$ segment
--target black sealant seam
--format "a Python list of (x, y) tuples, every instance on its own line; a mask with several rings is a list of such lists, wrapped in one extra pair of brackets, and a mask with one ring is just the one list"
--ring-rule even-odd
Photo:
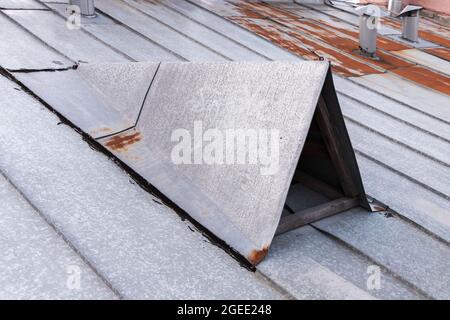
[(143, 109), (144, 107), (145, 102), (152, 86), (160, 68), (161, 64), (161, 62), (160, 62), (157, 67), (155, 72), (153, 76), (149, 86), (144, 97), (144, 98), (135, 123), (135, 126), (137, 126), (139, 120)]
[(161, 63), (162, 62), (159, 62), (155, 72), (149, 85), (140, 107), (138, 115), (134, 124), (134, 125), (131, 126), (122, 130), (109, 134), (99, 137), (95, 138), (95, 140), (100, 140), (106, 138), (125, 132), (134, 128), (137, 126), (140, 116), (144, 107), (145, 102), (147, 98), (149, 92), (155, 79), (160, 67)]

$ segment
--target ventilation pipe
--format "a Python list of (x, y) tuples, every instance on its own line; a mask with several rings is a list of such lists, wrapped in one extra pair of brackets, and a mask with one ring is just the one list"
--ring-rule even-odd
[(391, 16), (397, 16), (401, 11), (403, 7), (403, 0), (389, 0), (388, 6), (388, 10)]
[(94, 17), (95, 15), (95, 7), (94, 0), (70, 0), (69, 3), (70, 5), (74, 5), (79, 7), (80, 8), (80, 12), (82, 16), (90, 17)]
[(375, 57), (376, 51), (377, 31), (379, 23), (379, 18), (384, 15), (379, 7), (374, 5), (368, 5), (366, 6), (359, 7), (355, 10), (360, 16), (360, 30), (359, 39), (360, 47), (362, 54), (372, 57)]
[(419, 12), (423, 8), (419, 6), (407, 5), (397, 16), (402, 18), (402, 38), (412, 42), (418, 42), (419, 17)]

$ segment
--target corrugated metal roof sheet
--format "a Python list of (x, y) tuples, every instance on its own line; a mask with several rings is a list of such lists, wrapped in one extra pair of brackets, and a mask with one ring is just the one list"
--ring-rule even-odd
[[(448, 71), (449, 29), (422, 18), (420, 35), (424, 41), (417, 49), (398, 41), (399, 22), (391, 18), (384, 19), (380, 49), (390, 60), (383, 64), (361, 58), (353, 50), (357, 19), (350, 7), (340, 5), (336, 7), (266, 4), (247, 4), (222, 1), (176, 0), (148, 1), (96, 0), (99, 16), (106, 23), (85, 23), (82, 30), (69, 33), (59, 12), (38, 10), (2, 10), (0, 17), (17, 36), (2, 42), (10, 56), (1, 56), (0, 65), (5, 68), (52, 69), (54, 60), (66, 62), (65, 56), (74, 61), (100, 62), (156, 60), (255, 60), (318, 59), (319, 54), (331, 60), (337, 73), (344, 75), (335, 79), (341, 104), (358, 158), (367, 193), (396, 211), (394, 219), (379, 215), (350, 212), (327, 219), (312, 226), (289, 232), (275, 239), (274, 247), (255, 275), (240, 268), (220, 250), (212, 250), (209, 244), (202, 245), (201, 237), (192, 238), (187, 246), (163, 246), (172, 236), (148, 236), (142, 228), (150, 228), (153, 222), (144, 213), (153, 212), (139, 190), (129, 194), (137, 205), (126, 213), (139, 215), (140, 227), (121, 222), (130, 219), (119, 213), (108, 216), (114, 235), (106, 233), (96, 234), (102, 229), (100, 221), (116, 206), (108, 195), (109, 187), (100, 192), (85, 179), (95, 171), (81, 172), (75, 185), (67, 173), (78, 149), (66, 149), (51, 161), (50, 154), (62, 146), (79, 145), (67, 131), (57, 131), (61, 138), (53, 142), (53, 151), (42, 151), (56, 133), (50, 131), (36, 139), (22, 118), (34, 124), (35, 119), (10, 111), (10, 126), (23, 128), (15, 144), (2, 138), (2, 171), (27, 193), (27, 197), (35, 204), (40, 203), (43, 213), (56, 219), (58, 228), (78, 250), (117, 291), (127, 297), (203, 297), (206, 289), (202, 284), (205, 278), (219, 279), (216, 297), (236, 297), (235, 287), (248, 286), (241, 297), (280, 297), (287, 292), (297, 298), (341, 298), (350, 297), (371, 298), (450, 298), (446, 267), (450, 251), (449, 158), (450, 124)], [(381, 265), (386, 287), (379, 291), (369, 291), (365, 285), (365, 267), (371, 264)], [(45, 172), (37, 170), (46, 162), (32, 161), (25, 167), (15, 159), (34, 156), (40, 157), (50, 163)], [(146, 280), (151, 271), (159, 272), (168, 266), (158, 279), (150, 278), (162, 285), (150, 292)], [(183, 277), (175, 284), (178, 264), (196, 280), (192, 282)], [(76, 165), (81, 169), (93, 160), (87, 149)], [(173, 224), (172, 212), (157, 217), (158, 224)], [(43, 184), (58, 190), (59, 200), (46, 196)], [(89, 198), (92, 206), (87, 219), (79, 204)], [(222, 276), (214, 277), (216, 270), (202, 260), (215, 260)], [(60, 215), (57, 205), (66, 201), (69, 214)], [(178, 258), (174, 261), (153, 253), (170, 252)], [(336, 254), (338, 265), (323, 256), (323, 252)], [(34, 54), (24, 54), (28, 43), (33, 43)], [(340, 41), (335, 42), (326, 35), (332, 31)], [(51, 4), (52, 9), (62, 12), (63, 5)], [(100, 166), (108, 166), (106, 159), (96, 158)], [(107, 171), (99, 171), (97, 181), (102, 181)], [(28, 101), (21, 103), (37, 110), (37, 105)], [(117, 176), (116, 185), (125, 184), (125, 179)], [(188, 233), (180, 233), (180, 239), (191, 239)], [(28, 140), (27, 149), (21, 148), (19, 142)], [(65, 153), (67, 167), (59, 164)], [(256, 274), (265, 274), (264, 285)], [(12, 25), (6, 15), (22, 26)], [(184, 249), (193, 256), (185, 260)], [(131, 265), (133, 272), (128, 274), (124, 271)], [(133, 255), (123, 255), (123, 247)], [(133, 261), (136, 265), (122, 263), (127, 260)], [(35, 122), (37, 132), (42, 125)], [(44, 177), (51, 172), (54, 179)], [(275, 244), (285, 241), (289, 246)], [(143, 243), (148, 244), (142, 249), (137, 248)], [(118, 261), (111, 258), (120, 253)], [(285, 288), (276, 294), (275, 288)], [(405, 52), (414, 54), (405, 58)], [(207, 258), (200, 253), (208, 251)], [(136, 287), (145, 293), (139, 295)]]

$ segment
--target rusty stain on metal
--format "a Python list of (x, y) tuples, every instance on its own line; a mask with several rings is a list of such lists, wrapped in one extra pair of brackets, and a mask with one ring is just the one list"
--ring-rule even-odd
[(287, 35), (282, 33), (279, 29), (265, 20), (259, 21), (259, 24), (256, 20), (249, 18), (231, 17), (228, 19), (251, 31), (272, 42), (288, 50), (293, 53), (306, 58), (311, 59), (316, 59), (319, 58), (301, 44), (297, 42), (293, 39)]
[[(240, 2), (235, 4), (238, 10), (248, 9), (259, 10), (263, 10), (264, 15), (271, 16), (273, 21), (272, 26), (277, 29), (281, 29), (276, 23), (286, 27), (283, 32), (300, 41), (300, 45), (303, 45), (317, 53), (326, 57), (332, 62), (333, 67), (336, 72), (344, 76), (360, 76), (370, 74), (380, 73), (386, 70), (402, 67), (413, 66), (409, 62), (379, 50), (378, 55), (379, 59), (375, 60), (363, 56), (358, 53), (359, 44), (357, 32), (346, 30), (341, 33), (339, 28), (336, 32), (331, 26), (297, 16), (285, 10), (271, 7), (257, 3), (244, 3)], [(382, 48), (393, 50), (405, 49), (410, 48), (404, 45), (399, 44), (387, 39), (383, 39), (379, 41)], [(247, 23), (246, 27), (258, 34), (264, 36), (264, 30), (255, 31), (257, 27), (262, 28), (267, 30), (268, 21), (254, 20), (251, 25)], [(270, 37), (264, 37), (279, 45), (280, 34), (276, 36), (272, 34)], [(285, 43), (280, 45), (289, 50), (293, 47)], [(303, 52), (294, 52), (305, 57), (304, 49)], [(237, 19), (232, 19), (236, 22), (244, 22), (243, 20)], [(384, 70), (378, 70), (370, 66), (376, 66)], [(320, 41), (330, 46), (330, 47), (320, 44)], [(258, 14), (263, 12), (256, 11)], [(306, 35), (298, 34), (301, 32)]]
[(271, 6), (267, 4), (254, 2), (225, 1), (237, 6), (236, 7), (241, 13), (250, 12), (256, 13), (264, 17), (275, 18), (284, 18), (297, 19), (301, 17), (291, 12)]
[(269, 247), (266, 245), (260, 250), (255, 250), (251, 251), (247, 258), (253, 265), (256, 265), (260, 263), (264, 258), (267, 255)]
[(93, 135), (96, 135), (102, 133), (102, 134), (106, 134), (111, 132), (111, 128), (105, 127), (101, 127), (101, 128), (94, 130), (93, 129), (90, 133)]
[[(428, 29), (428, 27), (425, 31), (423, 26), (419, 27), (419, 36), (423, 39), (434, 43), (442, 46), (450, 48), (450, 44), (449, 35), (445, 35), (439, 34)], [(401, 30), (402, 27), (400, 22), (389, 19), (384, 18), (383, 20), (382, 18), (382, 23), (399, 30)]]
[[(382, 73), (389, 70), (404, 78), (446, 94), (450, 94), (449, 83), (449, 78), (441, 74), (416, 65), (391, 53), (395, 51), (406, 50), (413, 47), (395, 41), (383, 36), (378, 37), (377, 45), (379, 49), (377, 53), (378, 59), (371, 59), (358, 54), (358, 30), (352, 26), (345, 28), (333, 26), (327, 22), (302, 17), (290, 11), (275, 7), (267, 3), (261, 3), (229, 0), (222, 2), (233, 15), (223, 17), (253, 32), (279, 46), (284, 48), (297, 55), (310, 60), (317, 60), (320, 56), (327, 59), (331, 62), (333, 71), (345, 77), (351, 77)], [(444, 28), (434, 27), (430, 30), (421, 30), (424, 39), (450, 48), (450, 39), (442, 35), (450, 33)], [(449, 60), (449, 48), (433, 48), (426, 51)], [(383, 18), (382, 23), (400, 30), (402, 25), (397, 21), (390, 18)], [(220, 14), (213, 6), (209, 9)]]
[(450, 61), (450, 49), (446, 48), (428, 48), (430, 49), (425, 49), (426, 52), (442, 59), (447, 60), (445, 61)]
[[(387, 70), (402, 67), (412, 66), (412, 64), (404, 60), (387, 53), (380, 50), (377, 51), (378, 60), (376, 60), (365, 57), (358, 54), (359, 43), (357, 39), (347, 35), (336, 32), (327, 28), (322, 27), (318, 23), (302, 19), (303, 20), (292, 21), (294, 20), (287, 21), (283, 21), (290, 30), (300, 31), (306, 33), (311, 36), (350, 55), (355, 57), (358, 60), (365, 60), (370, 65), (374, 65)], [(393, 50), (397, 48), (396, 46), (392, 46)]]
[(238, 16), (245, 17), (256, 18), (256, 19), (260, 18), (261, 19), (265, 17), (251, 10), (237, 10), (235, 6), (231, 3), (225, 1), (217, 2), (218, 1), (211, 2), (207, 1), (203, 1), (201, 6), (226, 18), (229, 17), (240, 17)]
[(435, 43), (444, 47), (450, 48), (450, 39), (436, 34), (431, 33), (427, 31), (421, 30), (419, 30), (419, 35), (421, 38), (431, 42)]
[(361, 62), (345, 54), (340, 52), (335, 48), (322, 45), (313, 40), (307, 38), (295, 32), (287, 31), (288, 34), (295, 38), (299, 40), (305, 45), (312, 50), (325, 57), (331, 61), (333, 69), (337, 72), (345, 76), (361, 76), (369, 74), (377, 74), (382, 72), (370, 66), (366, 63)]
[(392, 71), (395, 73), (407, 79), (440, 92), (445, 94), (450, 95), (450, 78), (441, 74), (432, 71), (419, 66), (413, 66), (415, 67), (404, 68), (400, 68)]
[(124, 151), (128, 150), (128, 147), (142, 140), (142, 136), (140, 132), (133, 132), (135, 133), (127, 134), (122, 134), (116, 135), (110, 138), (106, 141), (105, 146), (112, 150), (120, 152), (120, 151)]
[(331, 48), (323, 46), (295, 32), (291, 32), (288, 28), (284, 28), (267, 20), (258, 20), (233, 17), (231, 20), (251, 31), (276, 44), (304, 58), (312, 60), (318, 60), (318, 55), (329, 59), (332, 63), (333, 71), (346, 77), (359, 76), (368, 74), (383, 73), (371, 67), (364, 63), (353, 59)]
[[(388, 38), (381, 36), (380, 35), (377, 39), (377, 47), (384, 50), (389, 51), (395, 51), (404, 50), (412, 48), (412, 47), (392, 40)], [(334, 26), (328, 25), (331, 28), (333, 28), (340, 32), (348, 34), (348, 35), (354, 37), (352, 38), (356, 40), (359, 39), (359, 32), (355, 27), (354, 30), (346, 30), (346, 29)]]

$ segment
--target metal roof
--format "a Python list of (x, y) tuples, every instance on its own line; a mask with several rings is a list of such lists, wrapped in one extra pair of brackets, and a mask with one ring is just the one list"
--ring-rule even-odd
[[(5, 120), (0, 129), (0, 170), (14, 188), (2, 181), (2, 198), (12, 205), (1, 209), (2, 218), (15, 215), (13, 208), (28, 204), (30, 217), (19, 224), (35, 232), (24, 232), (32, 242), (37, 236), (52, 239), (42, 243), (43, 253), (51, 247), (66, 253), (68, 258), (58, 255), (31, 257), (10, 237), (20, 231), (17, 221), (2, 225), (13, 249), (8, 263), (0, 261), (1, 267), (13, 274), (13, 266), (24, 274), (13, 283), (7, 278), (0, 279), (10, 291), (1, 291), (4, 297), (51, 297), (56, 287), (47, 285), (55, 273), (74, 261), (87, 276), (82, 291), (77, 292), (78, 297), (177, 298), (449, 298), (450, 242), (450, 159), (449, 155), (450, 129), (448, 60), (450, 49), (448, 28), (422, 18), (420, 28), (421, 42), (414, 46), (399, 41), (400, 22), (392, 17), (383, 18), (378, 41), (380, 60), (370, 60), (357, 54), (357, 15), (350, 5), (331, 6), (290, 3), (249, 3), (242, 1), (174, 1), (96, 0), (98, 18), (84, 19), (81, 30), (68, 30), (65, 25), (65, 4), (30, 0), (17, 2), (0, 0), (0, 12), (1, 37), (0, 64), (4, 69), (25, 71), (37, 79), (47, 72), (72, 73), (71, 63), (148, 61), (317, 60), (320, 55), (331, 61), (339, 100), (355, 151), (367, 194), (389, 206), (391, 214), (365, 213), (355, 209), (275, 237), (270, 253), (254, 273), (243, 268), (224, 251), (211, 244), (192, 226), (146, 192), (130, 182), (128, 176), (105, 156), (90, 149), (71, 128), (57, 125), (59, 120), (40, 104), (52, 105), (52, 100), (36, 101), (11, 81), (2, 76), (1, 114)], [(380, 266), (383, 276), (381, 290), (367, 290), (367, 268), (370, 264)], [(42, 279), (24, 271), (26, 264), (42, 271)], [(59, 291), (61, 297), (74, 297), (73, 290)], [(43, 289), (24, 292), (26, 287)], [(57, 233), (66, 241), (58, 241)]]
[[(259, 263), (267, 252), (280, 220), (287, 194), (303, 148), (311, 147), (307, 139), (320, 96), (324, 98), (324, 107), (333, 119), (332, 127), (339, 128), (339, 134), (333, 135), (342, 155), (342, 164), (349, 173), (344, 194), (352, 198), (357, 197), (367, 207), (360, 177), (334, 90), (329, 63), (320, 61), (272, 62), (170, 62), (111, 63), (83, 65), (76, 69), (59, 72), (14, 72), (14, 77), (77, 127), (104, 146), (174, 203), (253, 264)], [(279, 147), (267, 151), (263, 157), (270, 157), (266, 163), (258, 163), (262, 156), (256, 153), (242, 158), (240, 154), (230, 156), (227, 150), (222, 150), (222, 155), (214, 157), (207, 167), (201, 166), (195, 151), (189, 154), (189, 165), (180, 167), (179, 163), (173, 164), (173, 130), (190, 130), (192, 126), (202, 134), (214, 133), (213, 138), (234, 145), (247, 139), (262, 139), (263, 130), (269, 131), (270, 149), (275, 148), (273, 138)], [(227, 163), (234, 161), (236, 156), (239, 162), (234, 165), (220, 165), (223, 161)], [(234, 135), (217, 137), (218, 131), (220, 135), (227, 132)], [(348, 185), (357, 180), (353, 191)], [(242, 166), (247, 160), (251, 162), (249, 166)], [(317, 157), (309, 161), (316, 164)], [(272, 162), (274, 155), (280, 159)], [(209, 145), (205, 140), (200, 145)], [(244, 135), (244, 140), (236, 135)], [(183, 136), (175, 138), (188, 139)]]

